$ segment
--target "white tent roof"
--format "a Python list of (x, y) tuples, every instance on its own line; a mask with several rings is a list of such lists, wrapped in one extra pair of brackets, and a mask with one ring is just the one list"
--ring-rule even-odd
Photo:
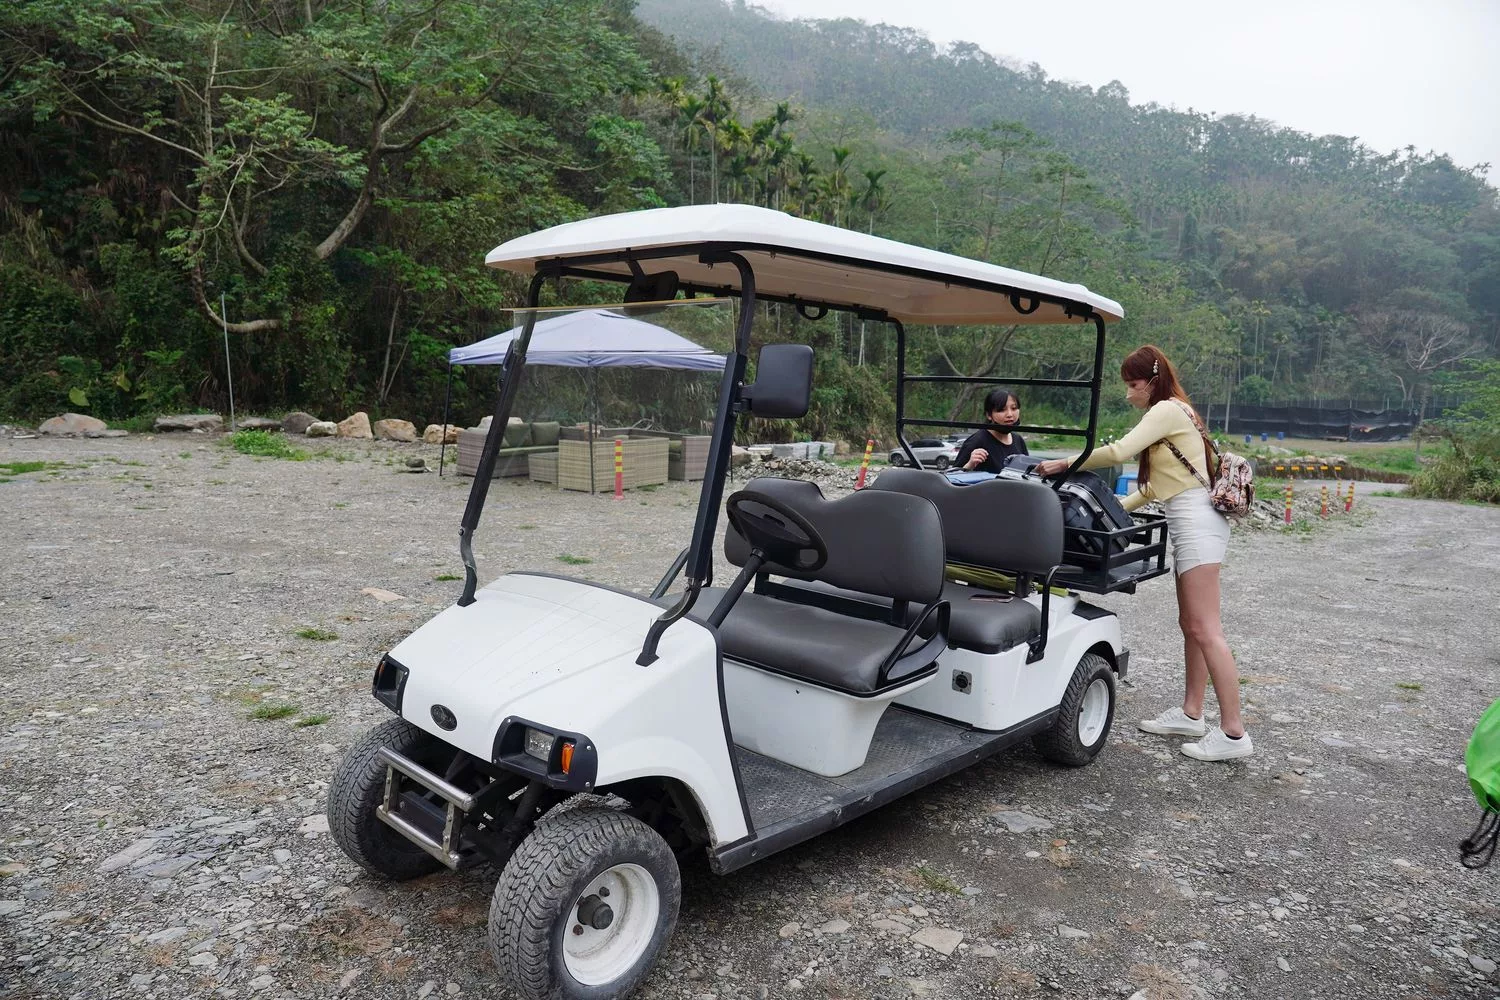
[[(734, 266), (700, 264), (697, 251), (707, 242), (743, 255), (753, 267), (758, 294), (875, 309), (904, 322), (942, 325), (1074, 322), (1058, 302), (1042, 302), (1034, 311), (1024, 315), (1009, 301), (1018, 292), (1021, 306), (1029, 306), (1028, 292), (1091, 308), (1110, 321), (1124, 317), (1121, 305), (1084, 287), (798, 218), (776, 211), (751, 205), (702, 205), (648, 210), (598, 217), (560, 225), (506, 242), (487, 254), (487, 265), (522, 273), (533, 273), (540, 262), (557, 262), (604, 253), (682, 247), (685, 253), (642, 262), (645, 270), (675, 270), (683, 282), (707, 288), (738, 290), (739, 279)], [(578, 264), (592, 271), (629, 275), (626, 263)]]
[[(574, 367), (638, 367), (720, 371), (726, 359), (664, 328), (606, 310), (594, 309), (571, 312), (536, 322), (527, 351), (526, 364)], [(449, 362), (455, 365), (501, 365), (510, 344), (522, 332), (520, 326), (471, 345), (450, 349)]]

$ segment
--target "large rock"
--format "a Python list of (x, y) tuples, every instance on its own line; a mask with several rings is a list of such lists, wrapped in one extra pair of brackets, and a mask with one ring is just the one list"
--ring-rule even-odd
[(337, 436), (342, 437), (362, 439), (372, 439), (373, 435), (369, 418), (365, 411), (359, 411), (337, 424)]
[(154, 430), (158, 432), (216, 432), (223, 429), (223, 418), (217, 414), (179, 414), (181, 415), (161, 416), (154, 421)]
[(375, 422), (373, 430), (376, 439), (404, 442), (414, 442), (418, 440), (415, 426), (409, 421), (397, 419), (383, 419)]
[(428, 424), (422, 436), (424, 442), (431, 444), (456, 444), (458, 439), (458, 429), (456, 425), (446, 424), (448, 425)]
[(50, 419), (40, 425), (39, 433), (44, 435), (63, 436), (78, 436), (101, 432), (107, 429), (105, 422), (90, 416), (73, 413), (67, 413)]
[(249, 417), (236, 420), (236, 430), (256, 430), (269, 432), (274, 431), (280, 432), (282, 425), (281, 421), (262, 417)]
[(317, 416), (301, 411), (294, 411), (286, 415), (281, 422), (281, 427), (283, 431), (289, 434), (304, 435), (312, 424), (319, 422)]
[(304, 434), (309, 437), (331, 437), (338, 435), (339, 425), (330, 421), (315, 421), (306, 427)]
[(752, 455), (751, 451), (745, 448), (738, 446), (733, 446), (731, 462), (731, 467), (738, 467), (750, 465)]

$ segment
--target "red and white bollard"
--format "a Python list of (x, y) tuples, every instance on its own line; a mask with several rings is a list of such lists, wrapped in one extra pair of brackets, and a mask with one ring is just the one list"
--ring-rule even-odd
[(855, 486), (856, 490), (864, 488), (868, 467), (870, 461), (874, 443), (873, 439), (868, 439), (862, 462), (857, 475)]
[(1290, 525), (1292, 521), (1293, 495), (1293, 481), (1289, 476), (1284, 492), (1284, 512), (1285, 524)]
[(1320, 516), (1324, 519), (1328, 518), (1329, 507), (1328, 498), (1328, 488), (1325, 482), (1321, 487), (1321, 511)]
[(614, 499), (619, 500), (623, 499), (623, 438), (616, 438), (614, 442), (614, 462), (615, 466)]

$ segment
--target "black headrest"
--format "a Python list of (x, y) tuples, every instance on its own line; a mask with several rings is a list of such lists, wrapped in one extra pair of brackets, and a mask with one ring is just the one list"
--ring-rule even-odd
[[(926, 605), (941, 596), (945, 561), (942, 524), (936, 507), (922, 497), (891, 492), (858, 491), (836, 500), (825, 500), (816, 484), (807, 481), (760, 477), (747, 483), (746, 490), (761, 492), (792, 507), (816, 529), (828, 547), (828, 562), (812, 574), (770, 563), (766, 571), (781, 576), (819, 580), (837, 587)], [(725, 555), (734, 565), (743, 565), (750, 552), (746, 541), (729, 525), (725, 537)]]
[(1061, 562), (1064, 542), (1062, 506), (1056, 492), (1041, 482), (998, 478), (967, 486), (956, 485), (940, 474), (919, 469), (895, 468), (882, 471), (870, 489), (923, 497), (935, 504), (941, 516), (948, 561), (1027, 573), (1044, 573)]

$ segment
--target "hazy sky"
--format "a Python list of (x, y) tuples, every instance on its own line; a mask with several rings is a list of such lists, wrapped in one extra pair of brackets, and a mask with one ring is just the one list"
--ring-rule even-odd
[(1462, 166), (1491, 161), (1490, 182), (1500, 181), (1500, 0), (1260, 0), (1254, 4), (1174, 0), (1073, 0), (1059, 4), (982, 0), (750, 0), (782, 16), (824, 18), (849, 17), (922, 29), (937, 43), (968, 40), (996, 55), (1042, 66), (1050, 76), (1097, 87), (1117, 78), (1128, 88), (1133, 103), (1154, 102), (1221, 114), (1250, 113), (1305, 132), (1354, 136), (1382, 152), (1408, 145), (1449, 154)]

